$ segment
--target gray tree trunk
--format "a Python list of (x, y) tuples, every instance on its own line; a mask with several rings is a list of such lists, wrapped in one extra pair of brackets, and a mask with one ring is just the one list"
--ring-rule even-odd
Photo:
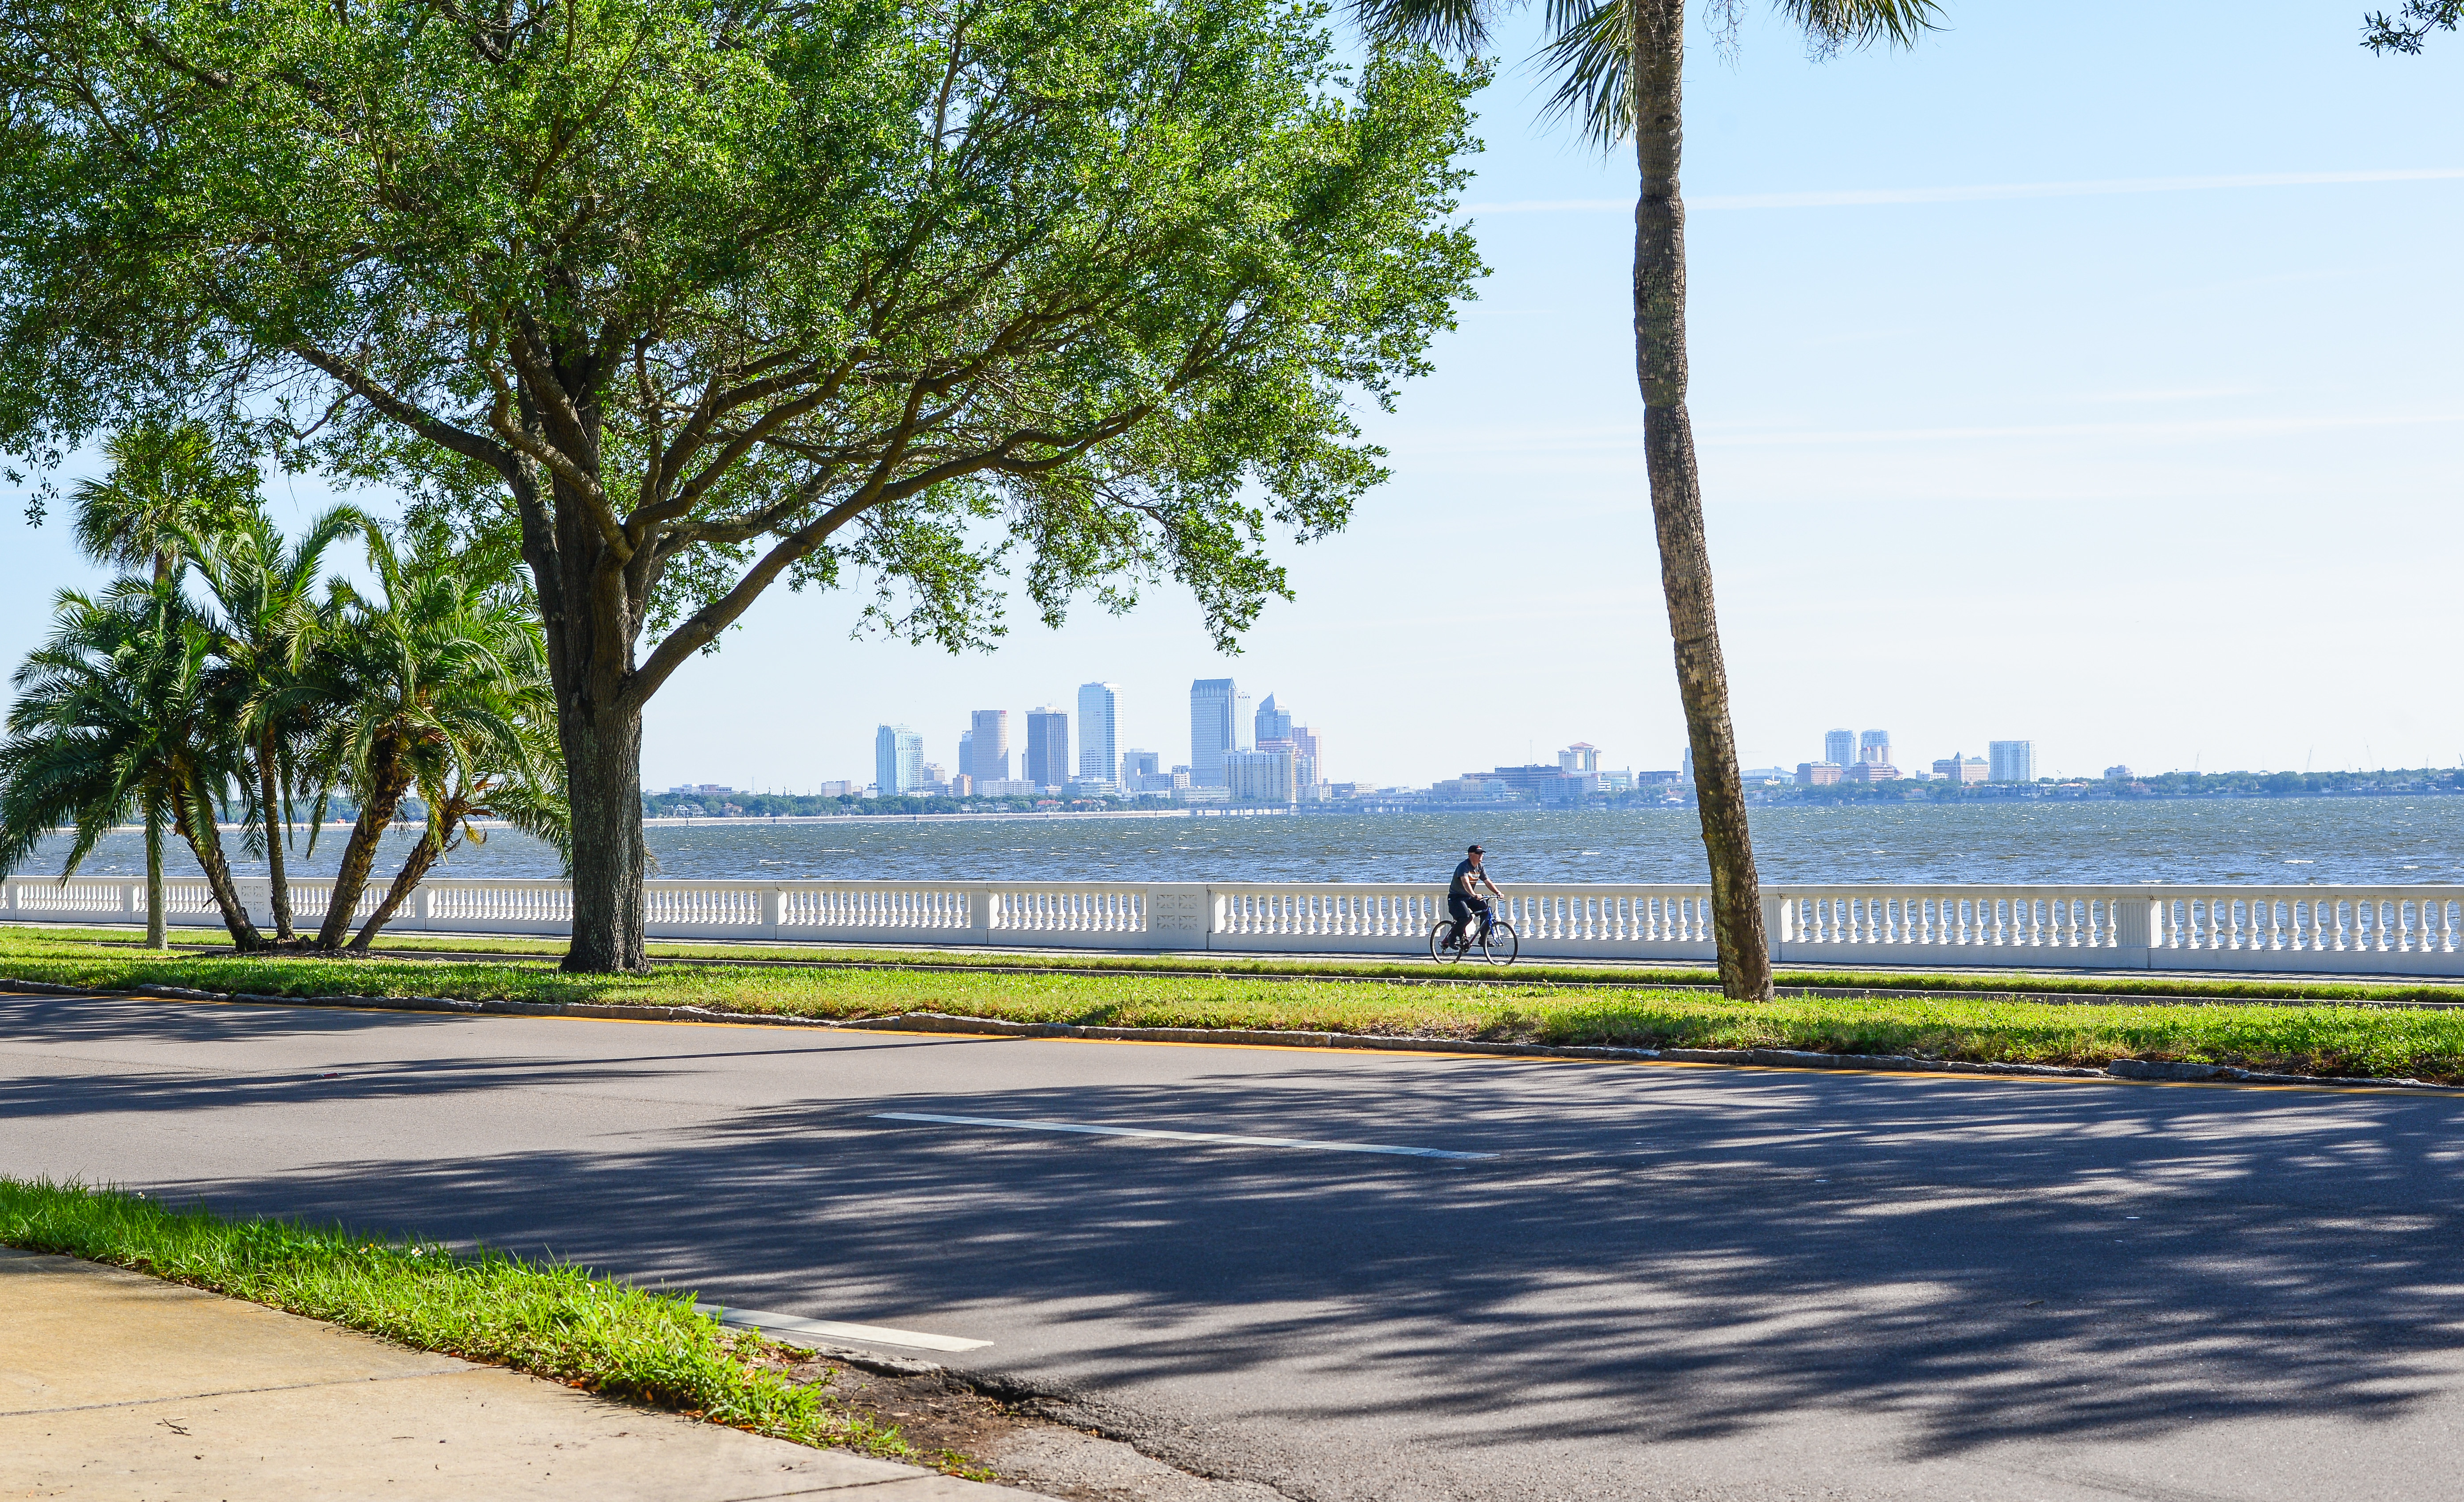
[[(350, 947), (358, 951), (369, 951), (374, 938), (392, 918), (432, 868), (443, 852), (432, 824), (415, 845), (380, 903), (351, 941)], [(461, 816), (458, 811), (449, 809), (443, 823), (450, 830)]]
[(146, 947), (161, 950), (166, 945), (166, 924), (163, 864), (164, 814), (159, 803), (149, 800), (144, 809), (144, 835), (146, 899)]
[(293, 914), (289, 899), (285, 844), (287, 821), (277, 801), (279, 763), (274, 731), (267, 730), (257, 749), (261, 806), (269, 865), (271, 892), (270, 901), (277, 942), (288, 943), (294, 939)]
[(383, 736), (371, 751), (370, 759), (374, 774), (368, 786), (361, 789), (363, 803), (339, 864), (327, 911), (318, 934), (317, 947), (327, 950), (340, 947), (350, 931), (352, 916), (367, 883), (382, 835), (393, 820), (409, 783), (408, 773), (401, 767), (398, 748), (389, 736)]
[(1700, 820), (1711, 875), (1713, 921), (1724, 993), (1732, 999), (1768, 1000), (1773, 995), (1771, 969), (1730, 717), (1695, 454), (1687, 411), (1686, 278), (1681, 185), (1684, 0), (1630, 0), (1634, 23), (1632, 75), (1639, 176), (1633, 296), (1639, 381), (1645, 403), (1646, 463), (1678, 681), (1693, 758)]
[(236, 949), (245, 952), (263, 948), (264, 940), (247, 912), (229, 871), (216, 822), (216, 808), (210, 795), (199, 790), (181, 796), (172, 809), (175, 829), (189, 845), (201, 867)]

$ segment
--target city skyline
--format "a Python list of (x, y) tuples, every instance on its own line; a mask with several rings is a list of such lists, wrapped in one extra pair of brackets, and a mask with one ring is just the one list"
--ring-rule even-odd
[[(2464, 179), (2364, 180), (2380, 168), (2455, 171), (2452, 100), (2464, 95), (2464, 45), (2390, 65), (2353, 45), (2351, 15), (2309, 5), (1968, 9), (1914, 54), (1850, 53), (1815, 68), (1767, 14), (1748, 15), (1737, 59), (1688, 69), (1694, 410), (1739, 754), (1749, 767), (1806, 761), (1805, 727), (1889, 725), (1903, 771), (2025, 727), (2041, 773), (2454, 766), (2464, 751), (2464, 703), (2422, 688), (2405, 642), (2448, 640), (2462, 622), (2445, 574), (2464, 545), (2454, 453), (2464, 424), (2464, 312), (2444, 295), (2409, 302), (2403, 318), (2362, 316), (2412, 264), (2405, 247), (2453, 243), (2464, 225)], [(1270, 686), (1335, 733), (1346, 777), (1419, 786), (1587, 739), (1638, 768), (1671, 766), (1683, 746), (1641, 478), (1630, 328), (1615, 316), (1630, 283), (1632, 162), (1598, 159), (1531, 120), (1529, 74), (1509, 65), (1479, 98), (1484, 153), (1463, 200), (1492, 273), (1392, 413), (1361, 411), (1393, 473), (1335, 537), (1271, 549), (1296, 598), (1270, 601), (1233, 657), (1218, 656), (1184, 591), (1158, 586), (1120, 617), (1089, 600), (1054, 632), (1017, 591), (993, 651), (956, 655), (874, 635), (853, 642), (863, 593), (775, 592), (654, 702), (644, 731), (644, 782), (801, 786), (864, 773), (878, 722), (913, 725), (938, 764), (976, 707), (1065, 704), (1092, 677), (1121, 685), (1116, 744), (1182, 751), (1192, 677)], [(12, 490), (0, 631), (29, 646), (48, 633), (51, 592), (103, 577), (77, 558), (62, 516), (30, 529)], [(309, 476), (274, 476), (269, 510), (293, 531), (338, 496)], [(1903, 649), (1851, 650), (1841, 627), (1884, 599)], [(2218, 641), (2195, 673), (2121, 667)], [(1502, 28), (1498, 55), (1517, 59), (1537, 23), (1528, 12)], [(1820, 278), (1795, 263), (1809, 241), (1837, 257)], [(2098, 109), (2078, 110), (2077, 78), (2098, 78)], [(2094, 38), (2125, 31), (2145, 43), (2119, 54)], [(89, 453), (62, 470), (62, 485), (96, 472)]]

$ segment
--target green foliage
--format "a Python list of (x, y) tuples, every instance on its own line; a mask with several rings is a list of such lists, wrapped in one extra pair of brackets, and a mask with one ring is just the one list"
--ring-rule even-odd
[[(9, 713), (7, 742), (0, 745), (0, 875), (15, 869), (50, 833), (66, 826), (72, 836), (61, 875), (73, 874), (104, 832), (130, 816), (169, 816), (210, 878), (224, 870), (216, 820), (220, 796), (242, 769), (242, 751), (219, 715), (212, 674), (218, 637), (181, 592), (177, 574), (154, 582), (123, 577), (99, 597), (65, 590), (57, 597), (52, 639), (28, 655), (11, 679), (18, 695)], [(234, 943), (252, 943), (253, 930), (225, 903)]]
[(520, 536), (553, 620), (571, 598), (577, 654), (669, 627), (666, 646), (634, 676), (593, 656), (638, 701), (773, 580), (868, 587), (882, 628), (958, 647), (999, 632), (998, 569), (1023, 549), (1028, 592), (1050, 620), (1081, 594), (1122, 607), (1145, 579), (1178, 577), (1227, 642), (1285, 582), (1263, 547), (1275, 529), (1307, 538), (1338, 527), (1381, 470), (1346, 403), (1389, 399), (1477, 272), (1467, 234), (1448, 221), (1478, 70), (1450, 70), (1409, 47), (1339, 65), (1317, 10), (1278, 0), (997, 0), (955, 9), (839, 0), (784, 8), (693, 0), (523, 0), (477, 12), (405, 0), (339, 8), (314, 0), (149, 0), (122, 8), (19, 6), (0, 74), (17, 106), (0, 156), (0, 446), (35, 461), (173, 392), (279, 414), (261, 436), (296, 459), (414, 485), (429, 504)]
[(570, 1265), (534, 1264), (484, 1247), (459, 1252), (432, 1242), (271, 1220), (229, 1220), (199, 1207), (169, 1208), (138, 1194), (0, 1176), (0, 1244), (107, 1263), (374, 1334), (418, 1348), (510, 1366), (616, 1397), (684, 1410), (722, 1424), (796, 1442), (907, 1458), (904, 1440), (839, 1411), (821, 1384), (798, 1384), (745, 1361), (744, 1338), (693, 1312), (692, 1294), (648, 1294)]
[[(80, 481), (74, 490), (76, 538), (81, 551), (98, 563), (121, 569), (152, 568), (158, 579), (178, 563), (198, 535), (217, 536), (258, 513), (257, 471), (246, 455), (228, 452), (202, 422), (144, 415), (109, 436), (101, 447), (110, 467), (104, 477)], [(40, 490), (30, 501), (29, 520), (39, 525), (44, 515)]]
[(2464, 0), (2406, 0), (2399, 12), (2393, 15), (2383, 11), (2369, 12), (2365, 19), (2365, 32), (2363, 45), (2377, 54), (2418, 54), (2433, 30), (2456, 31), (2464, 22)]

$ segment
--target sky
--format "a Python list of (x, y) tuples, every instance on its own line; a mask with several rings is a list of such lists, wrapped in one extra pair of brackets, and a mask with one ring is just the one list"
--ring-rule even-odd
[[(2040, 773), (2454, 765), (2463, 760), (2464, 288), (2464, 35), (2439, 34), (2420, 58), (2374, 57), (2361, 48), (2358, 2), (2004, 5), (1949, 0), (1946, 29), (1913, 49), (1816, 59), (1769, 13), (1751, 14), (1730, 62), (1697, 29), (1686, 71), (1693, 412), (1739, 750), (1749, 766), (1818, 759), (1826, 729), (1887, 729), (1903, 769), (2012, 738), (2035, 741)], [(1485, 149), (1464, 204), (1491, 272), (1393, 414), (1363, 414), (1394, 473), (1339, 537), (1280, 552), (1298, 598), (1270, 604), (1233, 659), (1214, 652), (1186, 596), (1167, 587), (1125, 619), (1086, 608), (1054, 632), (1019, 607), (999, 648), (965, 656), (849, 636), (860, 599), (773, 591), (715, 655), (689, 664), (651, 704), (644, 781), (788, 791), (869, 776), (875, 726), (910, 724), (946, 767), (972, 708), (1010, 708), (1015, 751), (1032, 706), (1073, 707), (1080, 682), (1120, 684), (1123, 743), (1187, 760), (1189, 681), (1229, 675), (1318, 731), (1330, 779), (1410, 785), (1595, 743), (1606, 767), (1673, 768), (1683, 746), (1641, 461), (1629, 306), (1633, 159), (1601, 157), (1536, 116), (1529, 24), (1507, 27), (1499, 79), (1478, 98)], [(89, 579), (58, 522), (32, 531), (11, 506), (0, 522), (0, 642), (13, 658), (42, 635), (54, 588)], [(329, 499), (312, 480), (273, 481), (275, 515), (295, 523)]]

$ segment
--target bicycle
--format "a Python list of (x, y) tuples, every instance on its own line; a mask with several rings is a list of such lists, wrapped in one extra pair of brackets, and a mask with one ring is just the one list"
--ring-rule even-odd
[(1512, 965), (1519, 952), (1519, 939), (1511, 923), (1492, 915), (1475, 939), (1461, 940), (1457, 923), (1451, 918), (1441, 920), (1430, 933), (1430, 954), (1434, 963), (1456, 964), (1476, 945), (1488, 964), (1500, 966)]

